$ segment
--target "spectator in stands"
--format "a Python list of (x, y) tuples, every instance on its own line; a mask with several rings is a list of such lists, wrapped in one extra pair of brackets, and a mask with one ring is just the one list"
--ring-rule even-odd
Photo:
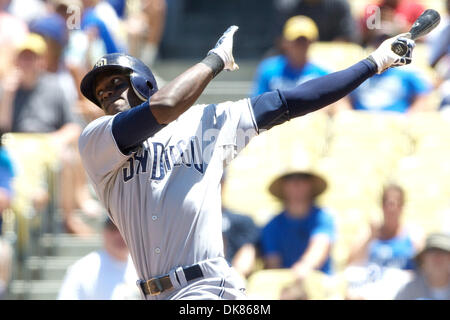
[(362, 34), (362, 41), (364, 45), (370, 44), (377, 35), (377, 30), (381, 29), (388, 30), (389, 34), (397, 34), (408, 31), (410, 27), (425, 9), (422, 5), (415, 0), (375, 0), (374, 2), (366, 7), (360, 22)]
[(58, 296), (58, 300), (133, 300), (140, 299), (140, 293), (136, 285), (136, 281), (138, 278), (127, 247), (118, 229), (108, 217), (104, 224), (103, 233), (103, 248), (88, 254), (69, 267), (66, 274)]
[(371, 223), (370, 230), (364, 230), (354, 238), (348, 259), (348, 265), (345, 271), (345, 277), (348, 282), (347, 299), (393, 299), (400, 288), (410, 281), (415, 267), (414, 256), (423, 246), (423, 239), (421, 230), (402, 223), (401, 218), (405, 200), (404, 190), (400, 186), (393, 184), (389, 184), (384, 188), (381, 200), (384, 219), (381, 224)]
[(265, 268), (291, 268), (299, 279), (303, 279), (313, 270), (319, 270), (327, 274), (333, 274), (333, 269), (330, 254), (335, 235), (333, 217), (323, 209), (315, 205), (315, 198), (326, 189), (326, 183), (324, 179), (310, 171), (290, 171), (274, 180), (269, 189), (271, 193), (283, 202), (284, 210), (267, 224), (262, 231), (261, 242), (261, 249)]
[[(288, 19), (284, 26), (280, 44), (281, 50), (281, 54), (266, 59), (261, 62), (257, 70), (254, 81), (252, 95), (254, 96), (277, 89), (288, 89), (307, 81), (328, 74), (326, 70), (309, 60), (308, 53), (310, 46), (318, 37), (318, 29), (313, 20), (305, 16), (295, 16)], [(328, 110), (346, 108), (346, 106), (340, 107), (339, 104), (349, 104), (348, 99), (344, 99), (327, 108)]]
[(273, 0), (274, 4), (275, 20), (275, 25), (274, 29), (276, 34), (280, 34), (282, 24), (290, 17), (297, 15), (302, 15), (310, 17), (318, 26), (319, 36), (319, 41), (356, 41), (358, 38), (356, 23), (352, 16), (349, 4), (347, 0), (294, 0), (290, 1), (282, 0)]
[(2, 239), (2, 229), (3, 223), (2, 215), (5, 210), (9, 208), (13, 191), (12, 188), (13, 169), (12, 162), (7, 153), (1, 145), (1, 132), (0, 135), (0, 301), (4, 298), (11, 274), (12, 249), (8, 242)]
[[(67, 44), (64, 49), (61, 63), (69, 72), (73, 79), (72, 83), (79, 84), (82, 78), (91, 67), (91, 63), (89, 58), (92, 45), (91, 42), (94, 41), (94, 35), (89, 35), (86, 31), (81, 29), (81, 16), (76, 16), (83, 14), (83, 4), (81, 0), (52, 0), (55, 13), (59, 15), (64, 20), (68, 34)], [(75, 112), (84, 123), (89, 123), (105, 113), (82, 96), (78, 85), (75, 85), (77, 94), (77, 107)]]
[(308, 56), (308, 50), (310, 46), (318, 37), (318, 30), (316, 25), (313, 20), (305, 16), (294, 16), (287, 20), (284, 26), (281, 44), (281, 50), (282, 54), (263, 60), (258, 67), (254, 82), (254, 86), (252, 95), (254, 96), (277, 89), (288, 89), (293, 87), (308, 80), (322, 76), (329, 73), (319, 66), (309, 61)]
[(87, 32), (90, 38), (90, 56), (92, 62), (96, 61), (102, 56), (107, 53), (122, 52), (126, 52), (127, 50), (124, 27), (114, 8), (106, 1), (100, 0), (83, 0), (83, 12), (81, 22), (81, 28)]
[[(67, 98), (63, 93), (57, 77), (53, 74), (46, 72), (46, 63), (45, 54), (47, 50), (46, 44), (42, 37), (36, 34), (30, 34), (26, 41), (19, 47), (16, 59), (16, 68), (11, 70), (9, 76), (5, 77), (0, 85), (1, 90), (0, 103), (0, 112), (2, 116), (0, 120), (0, 128), (6, 132), (48, 133), (55, 146), (62, 153), (70, 146), (76, 146), (81, 129), (75, 117), (72, 112), (72, 108)], [(85, 234), (91, 231), (89, 227), (83, 223), (70, 211), (63, 210), (65, 227), (70, 232), (78, 234)], [(72, 184), (66, 181), (67, 186)]]
[[(409, 113), (420, 111), (427, 110), (427, 101), (431, 88), (430, 84), (421, 73), (415, 70), (392, 68), (380, 74), (374, 76), (360, 86), (349, 95), (352, 109), (356, 110), (360, 110), (378, 112), (386, 112)], [(391, 36), (382, 33), (374, 40), (375, 47)]]
[[(138, 57), (149, 66), (152, 66), (156, 58), (160, 42), (163, 34), (167, 7), (166, 0), (144, 0), (139, 2), (139, 5), (133, 7), (133, 10), (129, 10), (127, 20), (128, 42), (130, 53), (134, 56)], [(121, 2), (121, 0), (109, 0), (110, 3), (115, 2)]]
[(440, 24), (428, 37), (429, 41), (428, 42), (430, 51), (429, 60), (431, 66), (434, 67), (443, 59), (444, 59), (450, 55), (450, 0), (446, 0), (446, 6), (447, 12), (446, 16), (442, 17), (442, 20)]
[(401, 221), (402, 214), (405, 201), (405, 194), (403, 189), (399, 185), (391, 184), (385, 187), (383, 191), (382, 198), (383, 221), (381, 225), (372, 224), (369, 233), (361, 234), (354, 243), (355, 244), (351, 251), (349, 258), (349, 264), (375, 265), (381, 268), (395, 268), (407, 270), (414, 270), (414, 256), (419, 249), (423, 246), (423, 238), (420, 231), (405, 226)]
[[(10, 69), (10, 67), (13, 63), (12, 59), (14, 50), (17, 46), (19, 44), (24, 41), (28, 32), (27, 25), (20, 19), (12, 15), (7, 11), (10, 0), (0, 0), (0, 47), (2, 48), (0, 51), (0, 78), (4, 76)], [(11, 32), (12, 29), (15, 32)]]
[(450, 300), (450, 234), (437, 233), (428, 236), (425, 247), (416, 258), (419, 269), (414, 279), (403, 287), (398, 293), (395, 299), (400, 300)]
[(53, 132), (55, 137), (59, 140), (70, 141), (77, 138), (79, 131), (79, 126), (73, 123), (74, 119), (70, 111), (70, 104), (66, 101), (66, 97), (62, 94), (56, 77), (45, 71), (46, 64), (45, 57), (47, 46), (43, 38), (36, 34), (30, 34), (26, 40), (19, 48), (16, 57), (16, 67), (2, 83), (2, 95), (1, 100), (2, 104), (2, 128), (7, 132)]
[(115, 11), (118, 17), (123, 20), (124, 19), (125, 19), (126, 14), (127, 0), (106, 0), (111, 6)]
[[(64, 18), (55, 13), (35, 20), (30, 23), (30, 31), (41, 35), (45, 40), (48, 48), (46, 58), (47, 72), (54, 74), (57, 77), (60, 84), (66, 97), (66, 101), (76, 102), (78, 99), (78, 92), (72, 75), (66, 67), (63, 57), (63, 52), (66, 47), (68, 39), (68, 32)], [(83, 212), (93, 216), (98, 216), (101, 211), (101, 207), (90, 195), (88, 187), (86, 174), (82, 165), (79, 153), (75, 148), (65, 150), (62, 156), (63, 166), (66, 170), (63, 175), (67, 182), (62, 184), (63, 205), (65, 212), (73, 212), (76, 208), (80, 208)], [(75, 107), (76, 103), (72, 103), (73, 113), (79, 113)], [(83, 126), (84, 122), (77, 116), (80, 125)]]
[(68, 41), (68, 34), (65, 20), (58, 14), (54, 13), (34, 20), (29, 25), (30, 32), (41, 35), (45, 40), (48, 49), (45, 54), (46, 60), (46, 72), (53, 73), (59, 78), (58, 80), (68, 101), (76, 101), (78, 96), (76, 86), (73, 77), (68, 71), (62, 58), (66, 46)]
[(428, 37), (428, 46), (430, 51), (429, 60), (430, 66), (434, 68), (437, 72), (437, 80), (436, 87), (439, 88), (441, 97), (440, 110), (448, 112), (450, 109), (450, 0), (446, 0), (447, 15), (443, 17), (440, 24)]
[(41, 0), (11, 0), (9, 5), (8, 10), (11, 14), (28, 24), (31, 21), (39, 17), (44, 16), (48, 13), (48, 9), (47, 2), (49, 1)]
[[(260, 230), (249, 216), (244, 215), (233, 212), (223, 206), (222, 211), (222, 229), (224, 244), (225, 257), (228, 262), (243, 278), (247, 278), (254, 269), (257, 255), (257, 243), (258, 245)], [(222, 194), (224, 190), (224, 177), (222, 180)]]

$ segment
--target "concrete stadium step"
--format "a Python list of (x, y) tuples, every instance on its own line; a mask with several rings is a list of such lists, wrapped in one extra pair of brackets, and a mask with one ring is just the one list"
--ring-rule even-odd
[(81, 257), (89, 253), (102, 247), (102, 238), (101, 234), (97, 234), (87, 237), (81, 237), (68, 234), (59, 234), (55, 235), (49, 234), (44, 234), (40, 240), (40, 244), (44, 252), (49, 253), (55, 256)]
[[(202, 104), (203, 103), (215, 103), (225, 101), (235, 101), (250, 96), (252, 88), (252, 82), (258, 61), (249, 61), (243, 60), (239, 62), (239, 72), (223, 72), (216, 77), (207, 87), (196, 103)], [(153, 68), (157, 75), (166, 81), (173, 79), (185, 70), (194, 64), (196, 62), (173, 60), (168, 61), (162, 61), (156, 64)]]
[(9, 299), (32, 300), (56, 300), (62, 281), (58, 280), (36, 280), (30, 281), (18, 280), (14, 280), (10, 286)]
[[(162, 78), (166, 81), (172, 80), (190, 67), (198, 62), (198, 57), (197, 59), (187, 60), (172, 59), (162, 60), (157, 61), (153, 67), (152, 65), (152, 71)], [(238, 59), (239, 69), (237, 72), (223, 72), (218, 75), (208, 86), (213, 84), (217, 81), (228, 81), (232, 82), (237, 81), (252, 81), (256, 70), (257, 65), (261, 62), (259, 60), (251, 59)]]
[(68, 267), (80, 259), (80, 256), (66, 257), (68, 256), (61, 257), (57, 257), (49, 256), (41, 257), (33, 256), (28, 258), (26, 262), (26, 266), (28, 269), (33, 280), (49, 280), (62, 281), (64, 277)]
[(96, 217), (92, 217), (88, 216), (80, 211), (81, 210), (77, 210), (75, 213), (76, 217), (77, 216), (97, 232), (101, 232), (103, 228), (103, 224), (104, 222), (107, 217), (107, 215), (106, 211), (103, 211), (100, 216)]

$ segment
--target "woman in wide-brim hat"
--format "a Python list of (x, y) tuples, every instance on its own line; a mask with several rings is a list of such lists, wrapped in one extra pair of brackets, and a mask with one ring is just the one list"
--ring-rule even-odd
[(284, 172), (275, 179), (269, 186), (269, 192), (283, 202), (283, 211), (272, 219), (264, 228), (262, 232), (261, 248), (264, 262), (266, 268), (292, 268), (299, 278), (303, 278), (311, 271), (316, 269), (328, 274), (332, 274), (332, 268), (330, 255), (331, 247), (334, 237), (334, 222), (331, 215), (315, 204), (315, 199), (326, 190), (327, 184), (324, 178), (309, 169), (292, 169)]

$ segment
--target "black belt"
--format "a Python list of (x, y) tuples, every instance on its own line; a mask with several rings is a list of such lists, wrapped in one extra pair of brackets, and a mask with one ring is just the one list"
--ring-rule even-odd
[[(158, 295), (167, 290), (168, 290), (174, 287), (170, 279), (169, 275), (164, 275), (166, 276), (156, 277), (149, 280), (140, 282), (140, 286), (143, 292), (147, 295)], [(187, 281), (191, 281), (203, 277), (203, 273), (199, 265), (194, 265), (192, 266), (181, 269), (183, 270), (186, 280)], [(175, 273), (178, 281), (178, 275)]]

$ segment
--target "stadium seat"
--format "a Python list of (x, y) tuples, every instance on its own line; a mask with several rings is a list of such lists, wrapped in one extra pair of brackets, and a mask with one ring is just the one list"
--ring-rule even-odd
[(294, 274), (288, 269), (270, 269), (268, 270), (261, 270), (254, 273), (248, 278), (247, 285), (247, 294), (250, 299), (273, 300), (279, 299), (282, 288), (294, 282), (295, 280)]
[(371, 0), (356, 0), (358, 1), (352, 0), (354, 1), (348, 1), (350, 5), (352, 13), (355, 18), (362, 16), (367, 5), (371, 4), (375, 1)]
[(450, 140), (450, 123), (449, 119), (436, 112), (425, 112), (421, 113), (416, 113), (411, 115), (407, 118), (406, 125), (407, 134), (411, 137), (415, 145), (415, 153), (420, 154), (438, 153), (439, 154), (445, 153), (448, 148)]
[(273, 215), (278, 213), (281, 208), (279, 201), (268, 192), (269, 185), (286, 167), (313, 164), (317, 162), (322, 156), (326, 147), (326, 140), (328, 132), (328, 115), (319, 112), (300, 118), (294, 119), (280, 126), (274, 127), (269, 131), (263, 132), (252, 140), (233, 162), (228, 165), (226, 182), (224, 192), (223, 203), (229, 208), (236, 211), (249, 214), (259, 224), (265, 224)]
[(8, 133), (3, 136), (3, 144), (10, 155), (14, 165), (15, 175), (13, 182), (14, 195), (12, 207), (17, 216), (18, 240), (19, 248), (24, 249), (29, 239), (29, 229), (31, 226), (31, 220), (34, 216), (34, 212), (32, 200), (36, 190), (43, 188), (47, 190), (49, 174), (49, 172), (56, 172), (58, 168), (59, 158), (56, 149), (52, 143), (49, 135), (43, 134)]
[(401, 131), (404, 125), (404, 117), (396, 113), (373, 113), (357, 111), (347, 111), (338, 113), (333, 119), (332, 126), (332, 134), (365, 134), (372, 135), (385, 132), (389, 133)]
[[(296, 280), (295, 276), (290, 269), (270, 269), (268, 270), (261, 270), (254, 273), (249, 277), (247, 284), (247, 292), (249, 299), (272, 300), (279, 300), (283, 289), (288, 287), (294, 285)], [(300, 290), (304, 291), (308, 300), (337, 299), (343, 299), (345, 292), (345, 283), (339, 274), (333, 277), (331, 277), (319, 271), (314, 271), (306, 277), (301, 286)]]
[(446, 11), (445, 6), (445, 0), (418, 0), (419, 2), (423, 4), (425, 8), (432, 8), (438, 11), (441, 15), (442, 16), (444, 16)]
[(354, 43), (340, 42), (317, 42), (312, 44), (308, 53), (311, 61), (320, 65), (330, 71), (337, 71), (346, 68), (363, 59), (367, 56), (365, 50), (360, 46)]
[(411, 221), (420, 225), (427, 231), (438, 229), (443, 217), (438, 213), (448, 206), (450, 197), (450, 165), (445, 159), (441, 159), (434, 156), (420, 156), (413, 156), (402, 159), (399, 163), (395, 175), (395, 179), (405, 188), (407, 199), (405, 207), (405, 220)]

